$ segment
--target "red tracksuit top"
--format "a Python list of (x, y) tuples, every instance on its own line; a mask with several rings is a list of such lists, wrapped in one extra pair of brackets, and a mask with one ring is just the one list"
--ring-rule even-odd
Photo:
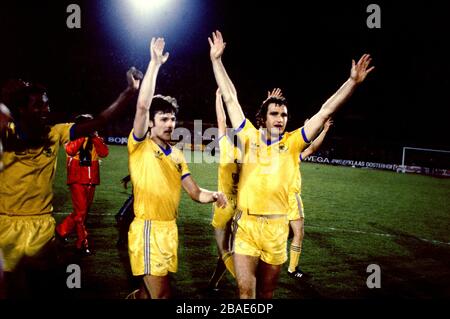
[(107, 145), (104, 143), (103, 139), (97, 136), (89, 137), (92, 142), (92, 147), (90, 151), (91, 155), (91, 166), (80, 166), (80, 162), (79, 157), (80, 153), (80, 149), (86, 147), (88, 141), (88, 137), (79, 138), (66, 144), (67, 162), (67, 184), (87, 184), (96, 185), (100, 184), (99, 161), (99, 157), (106, 157), (109, 152)]

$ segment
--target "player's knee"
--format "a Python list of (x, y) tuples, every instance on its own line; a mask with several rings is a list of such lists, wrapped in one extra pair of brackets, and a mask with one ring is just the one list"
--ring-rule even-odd
[(253, 290), (249, 288), (240, 288), (239, 291), (239, 295), (241, 299), (253, 299), (255, 298), (255, 294)]
[(255, 282), (252, 280), (239, 280), (238, 284), (239, 292), (241, 298), (255, 298)]

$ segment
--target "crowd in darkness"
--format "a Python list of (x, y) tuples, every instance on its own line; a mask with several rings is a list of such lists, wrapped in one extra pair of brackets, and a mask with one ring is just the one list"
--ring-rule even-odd
[[(207, 37), (215, 28), (222, 27), (232, 49), (225, 53), (224, 59), (230, 66), (228, 70), (239, 92), (239, 99), (251, 120), (268, 90), (279, 86), (287, 96), (291, 117), (286, 130), (292, 130), (303, 125), (303, 121), (313, 113), (345, 77), (351, 58), (367, 50), (374, 56), (377, 68), (365, 87), (355, 95), (343, 111), (338, 113), (323, 150), (328, 150), (330, 157), (400, 164), (403, 146), (445, 149), (449, 147), (445, 131), (445, 116), (439, 116), (445, 104), (448, 85), (449, 62), (435, 56), (447, 56), (448, 50), (442, 31), (446, 26), (442, 17), (447, 11), (445, 5), (382, 4), (383, 26), (380, 30), (368, 30), (365, 24), (365, 6), (329, 2), (304, 4), (301, 11), (292, 8), (290, 0), (276, 4), (240, 5), (238, 10), (227, 2), (218, 1), (210, 10), (209, 21), (203, 21), (205, 30), (198, 30), (188, 39), (171, 34), (165, 34), (171, 58), (159, 76), (157, 93), (174, 96), (181, 107), (178, 116), (180, 123), (201, 119), (205, 125), (215, 123), (214, 106), (214, 94), (216, 87), (208, 56)], [(132, 65), (144, 69), (148, 53), (145, 46), (148, 39), (142, 40), (142, 50), (136, 37), (107, 27), (107, 5), (96, 8), (95, 2), (82, 2), (83, 26), (79, 31), (65, 28), (66, 4), (32, 4), (25, 6), (5, 2), (2, 6), (0, 23), (3, 43), (8, 43), (7, 49), (0, 51), (0, 85), (9, 78), (19, 78), (47, 85), (52, 111), (59, 116), (54, 121), (69, 120), (81, 113), (98, 113), (122, 90), (125, 71)], [(128, 136), (132, 126), (133, 109), (103, 131), (104, 136)], [(265, 10), (284, 19), (279, 19), (276, 27), (261, 18), (261, 23), (248, 20), (250, 13), (262, 18)], [(302, 38), (303, 50), (292, 50), (292, 35)], [(282, 50), (268, 50), (268, 43), (276, 37), (283, 45)], [(182, 41), (193, 44), (190, 52), (181, 50), (191, 46), (176, 46)], [(426, 154), (420, 162), (431, 160), (430, 154)], [(260, 36), (254, 34), (255, 26), (259, 26)], [(412, 24), (409, 19), (422, 22)]]

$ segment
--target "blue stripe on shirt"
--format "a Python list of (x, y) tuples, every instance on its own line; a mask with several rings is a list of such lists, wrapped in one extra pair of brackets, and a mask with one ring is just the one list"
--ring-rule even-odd
[(306, 136), (304, 129), (304, 127), (301, 128), (301, 133), (303, 138), (305, 142), (309, 144), (310, 143), (311, 143)]
[(246, 119), (244, 119), (240, 126), (234, 130), (236, 134), (237, 133), (240, 132), (245, 126), (246, 122)]
[(145, 135), (141, 138), (138, 138), (134, 133), (134, 131), (132, 134), (135, 141), (140, 142), (144, 141), (146, 137), (146, 134), (143, 134)]

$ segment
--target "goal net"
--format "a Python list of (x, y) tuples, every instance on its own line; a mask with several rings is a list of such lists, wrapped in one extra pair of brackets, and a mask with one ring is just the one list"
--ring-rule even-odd
[(406, 173), (414, 173), (446, 176), (450, 176), (450, 151), (424, 148), (403, 147), (402, 156), (402, 163), (396, 171)]

